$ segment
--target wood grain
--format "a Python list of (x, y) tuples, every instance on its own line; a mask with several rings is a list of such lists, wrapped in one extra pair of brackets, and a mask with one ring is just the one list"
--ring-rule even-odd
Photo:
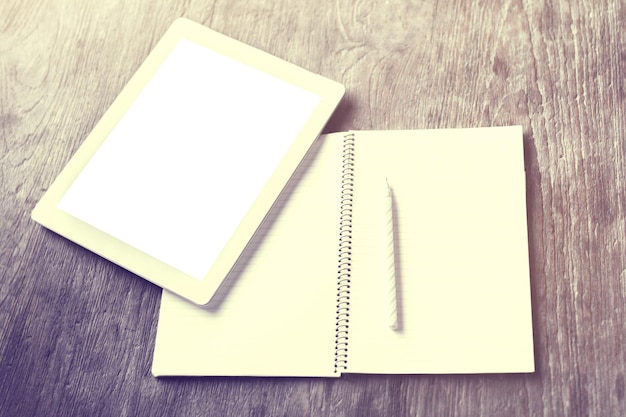
[[(58, 415), (323, 416), (449, 415), (614, 416), (626, 414), (626, 238), (626, 108), (626, 3), (606, 0), (469, 2), (424, 0), (348, 1), (247, 0), (87, 1), (0, 0), (0, 416)], [(150, 368), (160, 293), (157, 288), (33, 223), (28, 217), (34, 205), (172, 21), (182, 15), (346, 85), (347, 96), (325, 130), (462, 127), (522, 124), (524, 131), (532, 291), (537, 372), (531, 375), (405, 376), (347, 375), (338, 380), (282, 378), (152, 378)]]

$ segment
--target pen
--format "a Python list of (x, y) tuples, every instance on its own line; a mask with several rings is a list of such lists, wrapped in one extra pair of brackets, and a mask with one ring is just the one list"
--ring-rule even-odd
[(384, 204), (384, 236), (386, 248), (386, 268), (389, 311), (389, 325), (391, 329), (396, 330), (398, 329), (397, 295), (396, 282), (394, 239), (393, 203), (392, 193), (387, 178), (385, 178), (385, 189), (383, 202)]

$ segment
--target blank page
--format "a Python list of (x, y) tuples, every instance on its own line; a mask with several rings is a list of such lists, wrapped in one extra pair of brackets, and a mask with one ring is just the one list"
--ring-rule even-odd
[[(521, 128), (499, 128), (398, 132), (356, 132), (351, 305), (348, 371), (360, 373), (471, 373), (532, 372), (534, 368), (525, 202), (525, 180)], [(380, 206), (383, 202), (383, 184), (386, 176), (389, 180), (394, 200), (394, 209), (397, 287), (400, 328), (396, 331), (390, 329), (384, 239)]]
[(234, 269), (208, 308), (198, 307), (168, 292), (163, 292), (153, 363), (153, 374), (158, 375), (255, 375), (278, 376), (334, 376), (334, 320), (336, 304), (338, 217), (340, 153), (340, 137), (331, 140), (323, 136), (317, 140)]
[(85, 167), (60, 201), (58, 207), (69, 214), (196, 279), (202, 280), (319, 102), (319, 96), (185, 39), (181, 39)]

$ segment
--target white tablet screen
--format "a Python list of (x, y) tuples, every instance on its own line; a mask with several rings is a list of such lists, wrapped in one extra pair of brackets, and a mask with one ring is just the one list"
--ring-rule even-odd
[(58, 206), (63, 211), (196, 279), (203, 278), (302, 128), (320, 102), (319, 96), (187, 40), (181, 39), (61, 199)]

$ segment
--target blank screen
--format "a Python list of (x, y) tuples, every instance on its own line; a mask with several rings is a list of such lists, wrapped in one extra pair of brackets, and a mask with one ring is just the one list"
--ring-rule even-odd
[(320, 102), (319, 96), (183, 38), (177, 44), (108, 136), (57, 205), (61, 210), (196, 279), (203, 278), (302, 128)]

